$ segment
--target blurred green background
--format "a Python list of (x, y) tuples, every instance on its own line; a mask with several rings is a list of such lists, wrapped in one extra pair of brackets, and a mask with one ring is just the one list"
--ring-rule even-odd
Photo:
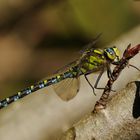
[(1, 0), (0, 3), (0, 75), (0, 99), (8, 96), (13, 94), (29, 85), (34, 83), (50, 74), (55, 72), (58, 69), (73, 60), (79, 57), (79, 50), (81, 50), (83, 46), (90, 42), (100, 33), (102, 33), (102, 37), (100, 39), (98, 47), (103, 47), (121, 35), (130, 30), (139, 24), (140, 24), (140, 1), (130, 0), (107, 0), (109, 1), (101, 0), (97, 1), (97, 0), (51, 0), (32, 0), (28, 1), (22, 0)]

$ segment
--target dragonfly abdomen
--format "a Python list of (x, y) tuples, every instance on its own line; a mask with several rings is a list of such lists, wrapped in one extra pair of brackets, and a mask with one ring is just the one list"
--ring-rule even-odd
[(72, 71), (69, 70), (63, 73), (64, 74), (59, 74), (56, 76), (52, 77), (49, 79), (44, 80), (39, 82), (40, 83), (36, 83), (36, 84), (29, 87), (21, 91), (17, 92), (18, 93), (5, 99), (1, 101), (0, 102), (0, 109), (7, 106), (8, 104), (12, 104), (11, 103), (16, 101), (36, 91), (45, 87), (49, 86), (53, 84), (55, 84), (67, 78), (71, 78), (74, 77), (74, 73), (73, 75)]

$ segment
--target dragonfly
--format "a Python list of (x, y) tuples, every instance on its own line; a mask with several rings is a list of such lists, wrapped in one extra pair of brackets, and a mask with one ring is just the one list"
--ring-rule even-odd
[[(98, 88), (98, 83), (104, 71), (107, 70), (107, 74), (110, 79), (112, 77), (112, 73), (110, 67), (111, 64), (116, 65), (119, 63), (120, 57), (119, 49), (118, 48), (114, 46), (109, 48), (101, 49), (95, 49), (95, 45), (98, 39), (96, 38), (93, 42), (88, 45), (85, 48), (81, 55), (79, 59), (77, 59), (69, 64), (65, 66), (62, 69), (58, 70), (56, 74), (43, 80), (20, 91), (15, 94), (14, 95), (0, 101), (0, 109), (7, 106), (13, 102), (14, 102), (36, 91), (49, 86), (52, 85), (56, 93), (62, 100), (67, 101), (68, 101), (74, 98), (77, 94), (79, 90), (80, 86), (80, 76), (83, 75), (93, 90), (93, 92), (96, 96), (94, 89), (105, 89), (103, 88)], [(98, 77), (94, 86), (91, 84), (87, 76), (88, 75), (95, 72), (99, 72), (100, 70), (100, 73)]]

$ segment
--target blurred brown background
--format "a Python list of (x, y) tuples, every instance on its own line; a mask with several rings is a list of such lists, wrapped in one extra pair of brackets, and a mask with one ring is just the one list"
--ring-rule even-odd
[(88, 0), (68, 0), (64, 1), (60, 0), (54, 1), (56, 0), (32, 0), (28, 1), (22, 0), (0, 0), (0, 75), (0, 99), (8, 96), (13, 94), (29, 85), (34, 83), (52, 73), (64, 65), (68, 63), (78, 57), (80, 56), (78, 52), (82, 47), (88, 43), (100, 33), (103, 33), (99, 43), (101, 47), (107, 44), (122, 34), (126, 32), (140, 23), (140, 1), (128, 0), (110, 0), (106, 1)]

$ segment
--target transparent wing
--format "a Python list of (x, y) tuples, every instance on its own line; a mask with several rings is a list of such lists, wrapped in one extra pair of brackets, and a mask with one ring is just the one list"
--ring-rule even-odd
[[(68, 78), (61, 81), (52, 85), (53, 88), (55, 92), (61, 99), (65, 101), (69, 101), (71, 99), (75, 97), (78, 92), (80, 86), (80, 82), (79, 77), (77, 78)], [(42, 80), (49, 79), (50, 79), (64, 73), (66, 71), (70, 69), (70, 67), (75, 66), (77, 64), (78, 60), (76, 60), (66, 65), (55, 72), (52, 76), (49, 76), (46, 78)]]
[(81, 49), (80, 52), (82, 54), (87, 51), (89, 51), (93, 49), (94, 49), (95, 45), (98, 41), (102, 34), (102, 33), (99, 34), (95, 37), (97, 38), (94, 38), (92, 42), (83, 47), (82, 51)]
[(77, 59), (73, 61), (61, 68), (57, 70), (54, 74), (62, 73), (67, 70), (71, 67), (77, 64), (78, 63), (78, 59)]
[(79, 90), (80, 86), (80, 82), (79, 78), (68, 78), (60, 82), (53, 85), (53, 87), (56, 93), (61, 99), (65, 101), (69, 101), (70, 100), (76, 96)]

